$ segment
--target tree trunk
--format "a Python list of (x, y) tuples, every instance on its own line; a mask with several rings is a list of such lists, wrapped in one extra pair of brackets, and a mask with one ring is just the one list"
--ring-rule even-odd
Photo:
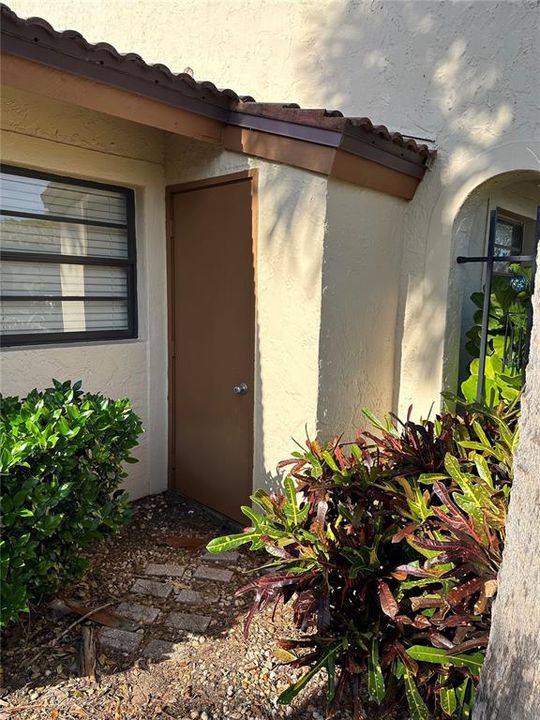
[(492, 619), (492, 626), (485, 664), (481, 676), (478, 698), (473, 716), (474, 720), (537, 720), (540, 716), (540, 277), (537, 277), (537, 285), (533, 301), (535, 322), (533, 326), (530, 356), (526, 374), (526, 388), (522, 402), (522, 414), (520, 422), (521, 437), (514, 462), (514, 480), (507, 523), (506, 545), (499, 577), (499, 586)]

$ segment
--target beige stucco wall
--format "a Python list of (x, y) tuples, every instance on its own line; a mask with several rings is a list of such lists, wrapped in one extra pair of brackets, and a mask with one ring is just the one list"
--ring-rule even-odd
[(276, 475), (276, 463), (291, 452), (291, 435), (302, 441), (306, 426), (313, 435), (317, 424), (319, 381), (319, 336), (321, 316), (321, 273), (325, 226), (327, 179), (303, 171), (223, 151), (214, 146), (181, 138), (9, 88), (2, 88), (2, 159), (7, 163), (136, 188), (137, 220), (139, 339), (132, 341), (44, 346), (4, 349), (0, 356), (0, 391), (6, 394), (24, 394), (34, 387), (46, 387), (53, 378), (83, 379), (84, 388), (116, 397), (129, 396), (147, 429), (137, 453), (141, 463), (131, 467), (127, 486), (134, 498), (166, 488), (167, 434), (167, 383), (165, 186), (249, 169), (257, 169), (257, 245), (256, 254), (257, 298), (254, 479), (254, 485), (271, 484)]
[[(164, 62), (179, 72), (191, 66), (197, 79), (208, 79), (265, 100), (296, 101), (306, 106), (338, 107), (350, 114), (367, 115), (394, 128), (437, 141), (440, 154), (409, 204), (306, 173), (243, 157), (94, 114), (51, 104), (39, 107), (8, 97), (4, 120), (10, 128), (4, 144), (5, 160), (137, 186), (143, 251), (140, 276), (141, 338), (123, 354), (119, 344), (86, 353), (73, 349), (39, 349), (36, 385), (61, 369), (74, 371), (86, 362), (88, 383), (121, 395), (144, 364), (149, 370), (138, 386), (136, 403), (156, 432), (147, 434), (148, 458), (134, 473), (135, 493), (164, 487), (166, 360), (164, 300), (165, 253), (149, 252), (150, 242), (163, 243), (163, 191), (165, 184), (259, 167), (258, 324), (256, 410), (256, 483), (274, 476), (275, 462), (290, 451), (290, 436), (303, 437), (305, 424), (327, 434), (358, 423), (360, 406), (405, 411), (412, 402), (417, 414), (426, 413), (442, 389), (445, 348), (459, 332), (458, 315), (446, 312), (457, 286), (449, 285), (456, 251), (454, 234), (461, 207), (476, 187), (502, 172), (539, 168), (540, 148), (537, 126), (536, 17), (530, 3), (349, 2), (322, 0), (318, 2), (174, 0), (95, 1), (90, 8), (79, 0), (57, 0), (45, 9), (39, 0), (11, 0), (11, 7), (22, 16), (43, 15), (59, 29), (74, 27), (92, 41), (107, 40), (123, 51), (137, 51), (149, 61)], [(7, 351), (5, 382), (18, 391), (24, 374), (16, 357), (28, 361), (30, 351)], [(149, 397), (160, 411), (150, 411)]]
[(52, 378), (82, 380), (84, 389), (101, 392), (112, 397), (129, 397), (142, 418), (146, 432), (137, 451), (140, 463), (131, 466), (127, 486), (133, 498), (166, 489), (167, 428), (166, 421), (165, 206), (164, 197), (163, 140), (161, 134), (136, 125), (80, 110), (61, 103), (53, 103), (26, 93), (2, 88), (2, 158), (4, 162), (67, 175), (128, 186), (136, 189), (139, 323), (139, 338), (132, 341), (3, 349), (0, 358), (0, 391), (5, 394), (25, 394), (34, 387), (42, 388), (50, 385)]
[(395, 198), (331, 179), (328, 184), (326, 228), (322, 277), (322, 305), (320, 334), (319, 431), (326, 438), (343, 433), (347, 438), (361, 425), (367, 424), (361, 410), (365, 407), (382, 415), (395, 406), (397, 391), (395, 376), (399, 361), (400, 334), (397, 324), (402, 252), (402, 226), (406, 203)]
[(258, 0), (154, 0), (96, 0), (91, 6), (78, 0), (56, 0), (45, 8), (40, 0), (10, 0), (13, 9), (24, 16), (44, 14), (58, 28), (76, 27), (91, 41), (107, 40), (123, 51), (136, 51), (152, 62), (164, 62), (177, 72), (191, 66), (197, 79), (206, 79), (267, 101), (294, 101), (308, 107), (340, 108), (348, 114), (365, 115), (410, 134), (434, 139), (439, 147), (438, 160), (407, 209), (403, 227), (403, 255), (397, 323), (403, 338), (398, 371), (399, 390), (398, 405), (402, 413), (412, 401), (419, 412), (426, 412), (442, 386), (448, 280), (453, 261), (452, 228), (460, 208), (473, 189), (496, 174), (515, 169), (538, 169), (540, 154), (537, 117), (538, 93), (537, 83), (539, 14), (535, 2), (462, 2), (359, 0), (268, 0), (263, 3)]
[(254, 486), (273, 485), (278, 461), (291, 454), (293, 437), (302, 442), (306, 432), (327, 435), (358, 425), (363, 405), (381, 412), (392, 405), (394, 392), (395, 334), (401, 255), (401, 224), (406, 202), (293, 168), (224, 151), (217, 147), (161, 132), (9, 88), (3, 88), (2, 158), (6, 162), (89, 179), (135, 187), (137, 204), (138, 288), (140, 337), (133, 341), (4, 349), (0, 357), (1, 392), (24, 394), (33, 387), (47, 387), (52, 378), (82, 379), (86, 389), (99, 391), (114, 397), (129, 396), (147, 429), (138, 452), (140, 463), (132, 467), (127, 485), (134, 497), (166, 488), (167, 429), (166, 406), (167, 388), (165, 214), (165, 186), (250, 169), (257, 169), (256, 287), (257, 285)]

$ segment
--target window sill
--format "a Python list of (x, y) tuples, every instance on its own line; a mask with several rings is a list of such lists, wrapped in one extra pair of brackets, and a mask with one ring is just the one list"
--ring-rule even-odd
[(42, 343), (38, 342), (24, 345), (2, 346), (0, 351), (5, 353), (38, 350), (56, 350), (76, 348), (82, 348), (117, 345), (128, 345), (146, 343), (147, 338), (125, 338), (105, 340), (101, 339), (74, 342)]

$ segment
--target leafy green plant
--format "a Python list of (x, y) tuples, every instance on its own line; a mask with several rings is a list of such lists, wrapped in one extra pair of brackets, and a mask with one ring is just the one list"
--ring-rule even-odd
[(300, 640), (282, 640), (282, 647), (295, 653), (291, 666), (308, 668), (302, 678), (280, 695), (280, 702), (289, 702), (322, 669), (326, 674), (328, 716), (349, 705), (355, 717), (385, 715), (392, 707), (406, 700), (412, 720), (435, 718), (468, 719), (483, 658), (502, 547), (513, 450), (516, 442), (515, 414), (442, 414), (432, 422), (415, 423), (390, 417), (382, 422), (370, 415), (378, 433), (359, 432), (353, 444), (307, 442), (307, 446), (279, 465), (286, 470), (281, 493), (269, 494), (259, 489), (252, 498), (258, 509), (241, 508), (251, 523), (243, 532), (218, 538), (209, 543), (208, 550), (218, 552), (249, 543), (252, 550), (265, 549), (271, 557), (265, 572), (237, 592), (254, 592), (254, 602), (245, 622), (246, 636), (255, 612), (278, 602), (291, 603), (295, 625), (306, 635)]
[[(529, 320), (531, 293), (531, 268), (514, 263), (509, 266), (510, 275), (493, 275), (490, 299), (484, 382), (483, 403), (492, 408), (502, 402), (510, 403), (517, 398), (523, 386), (523, 372), (529, 329)], [(485, 292), (472, 293), (471, 299), (476, 307), (472, 326), (466, 334), (467, 340), (466, 348), (472, 359), (469, 368), (469, 375), (460, 387), (466, 401), (475, 402), (477, 393), (483, 309)], [(524, 279), (524, 289), (519, 283), (516, 290), (512, 284), (512, 278)]]
[(110, 400), (98, 394), (82, 394), (81, 383), (53, 381), (53, 387), (43, 391), (32, 390), (26, 398), (0, 397), (2, 411), (0, 419), (0, 471), (2, 486), (0, 501), (3, 535), (0, 551), (1, 593), (1, 625), (28, 611), (28, 603), (55, 592), (64, 584), (82, 574), (88, 565), (80, 550), (99, 540), (125, 523), (130, 515), (127, 494), (118, 488), (125, 475), (124, 462), (136, 462), (129, 452), (135, 446), (142, 427), (128, 400)]

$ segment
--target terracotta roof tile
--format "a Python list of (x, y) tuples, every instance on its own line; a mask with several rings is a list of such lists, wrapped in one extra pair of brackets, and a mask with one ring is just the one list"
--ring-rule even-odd
[(241, 100), (234, 103), (231, 109), (235, 111), (258, 116), (296, 123), (301, 125), (352, 133), (358, 135), (358, 130), (368, 134), (377, 136), (411, 152), (416, 153), (427, 159), (435, 154), (435, 150), (424, 143), (417, 143), (415, 139), (404, 135), (398, 132), (393, 132), (383, 125), (376, 125), (367, 117), (348, 117), (338, 110), (316, 109), (302, 108), (296, 104), (260, 103), (250, 100)]
[(83, 59), (89, 64), (112, 67), (126, 73), (156, 84), (164, 82), (175, 87), (178, 92), (198, 97), (203, 100), (212, 100), (227, 109), (231, 101), (254, 100), (248, 96), (242, 98), (231, 89), (219, 89), (211, 81), (198, 82), (188, 73), (173, 73), (165, 64), (149, 64), (137, 53), (121, 53), (113, 46), (107, 42), (89, 43), (82, 34), (74, 30), (57, 31), (44, 19), (40, 17), (21, 18), (6, 5), (0, 3), (2, 34), (5, 38), (10, 36), (60, 51), (76, 60)]
[(1, 16), (2, 50), (31, 59), (95, 81), (117, 86), (228, 123), (235, 124), (234, 117), (245, 121), (237, 123), (245, 126), (250, 116), (304, 127), (340, 133), (344, 140), (349, 139), (349, 151), (354, 153), (353, 145), (355, 141), (376, 146), (386, 152), (417, 164), (427, 165), (436, 153), (435, 149), (398, 132), (391, 132), (385, 125), (376, 125), (367, 117), (346, 117), (338, 110), (302, 108), (294, 103), (258, 103), (250, 96), (241, 96), (230, 89), (219, 89), (213, 82), (195, 80), (189, 73), (173, 73), (165, 64), (148, 64), (136, 53), (122, 54), (106, 42), (91, 44), (78, 32), (73, 30), (57, 31), (43, 18), (35, 17), (22, 19), (4, 4), (0, 4)]

